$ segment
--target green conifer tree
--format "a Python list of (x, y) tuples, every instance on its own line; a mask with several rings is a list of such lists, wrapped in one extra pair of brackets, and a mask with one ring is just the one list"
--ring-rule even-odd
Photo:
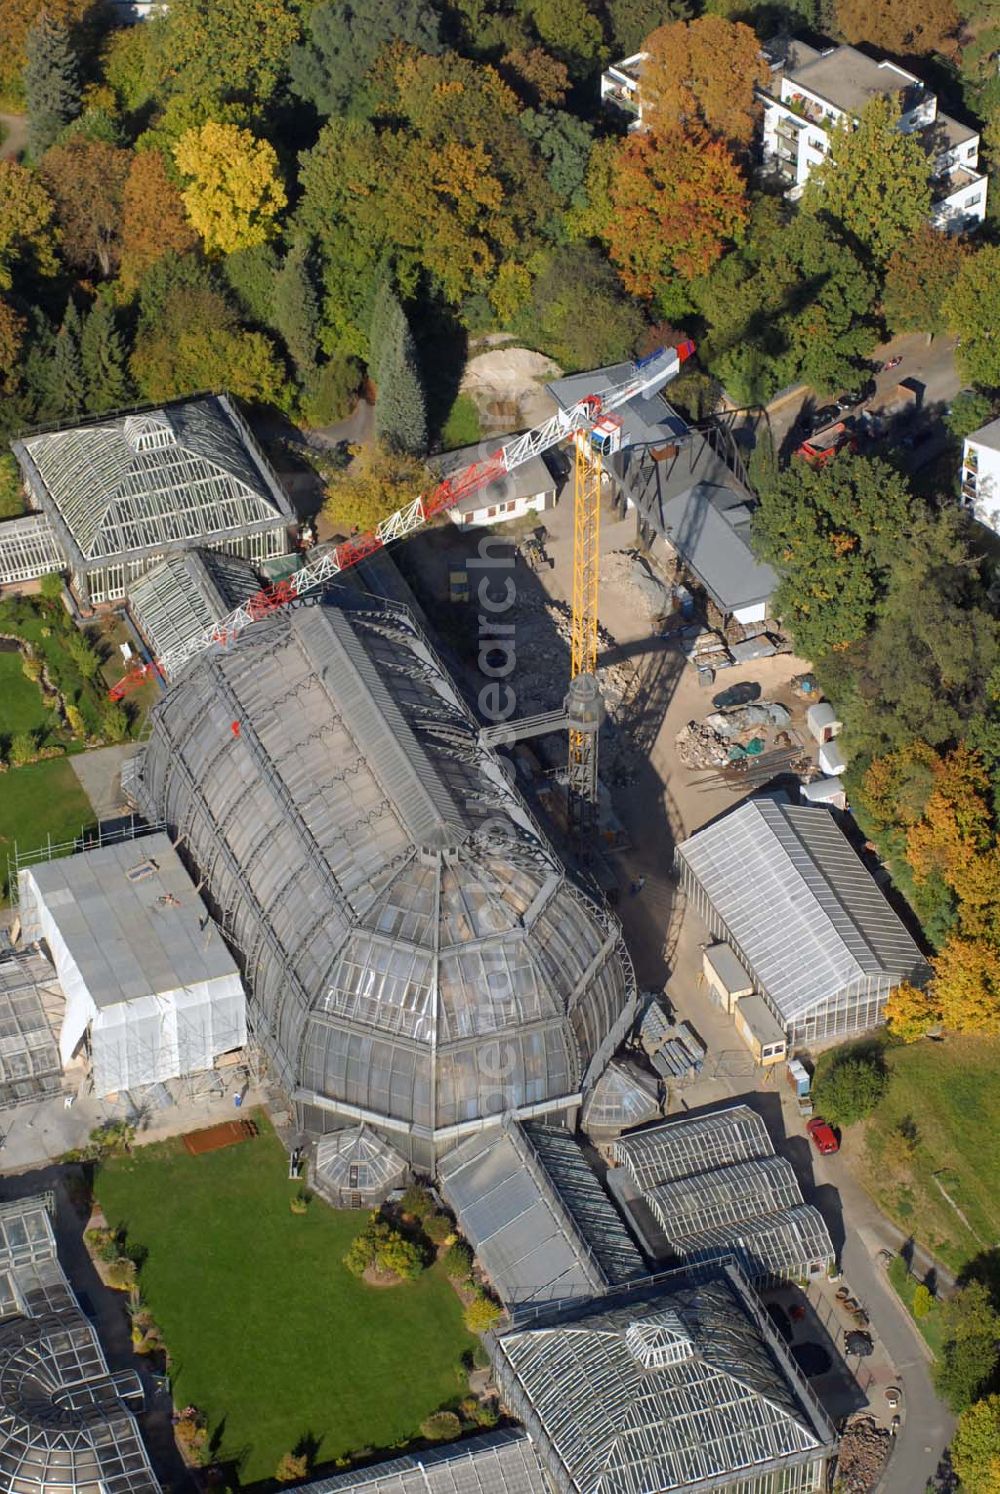
[(66, 28), (55, 21), (43, 10), (29, 31), (25, 46), (26, 60), (23, 77), (28, 117), (28, 143), (30, 156), (36, 160), (51, 146), (64, 126), (80, 112), (81, 95), (77, 59)]
[(98, 413), (122, 407), (127, 401), (131, 391), (126, 369), (125, 353), (112, 305), (104, 299), (94, 303), (83, 325), (80, 346), (82, 369), (86, 390), (86, 408), (91, 413)]
[(400, 309), (399, 316), (386, 339), (380, 360), (375, 420), (376, 434), (379, 440), (391, 450), (416, 455), (426, 452), (427, 436), (426, 408), (412, 335), (404, 313)]
[(305, 377), (315, 368), (318, 354), (317, 328), (319, 320), (319, 308), (308, 244), (296, 243), (288, 252), (275, 282), (273, 308), (274, 324), (284, 340), (300, 378)]
[(87, 390), (83, 372), (81, 349), (81, 320), (74, 302), (70, 299), (55, 341), (52, 364), (51, 418), (62, 418), (79, 415), (85, 411)]

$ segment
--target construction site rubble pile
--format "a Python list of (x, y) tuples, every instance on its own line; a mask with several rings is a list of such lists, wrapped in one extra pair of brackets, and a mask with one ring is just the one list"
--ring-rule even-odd
[(856, 1418), (849, 1423), (842, 1436), (837, 1467), (836, 1488), (844, 1494), (871, 1494), (878, 1484), (891, 1446), (891, 1435), (885, 1428), (879, 1426), (871, 1416)]
[(762, 752), (769, 736), (773, 737), (773, 745), (779, 747), (798, 745), (786, 728), (790, 726), (790, 712), (780, 702), (760, 701), (749, 705), (711, 713), (700, 722), (690, 721), (676, 736), (676, 750), (680, 761), (690, 769), (720, 768), (742, 755), (756, 743), (762, 744), (756, 751)]
[(600, 578), (602, 586), (611, 586), (638, 610), (642, 610), (653, 619), (665, 619), (679, 610), (685, 589), (672, 586), (656, 575), (646, 560), (637, 551), (611, 551), (601, 559)]

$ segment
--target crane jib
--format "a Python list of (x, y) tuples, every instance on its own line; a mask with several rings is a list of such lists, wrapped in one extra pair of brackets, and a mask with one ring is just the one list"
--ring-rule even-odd
[(428, 494), (421, 496), (388, 517), (373, 530), (351, 537), (286, 579), (261, 589), (226, 617), (170, 651), (152, 664), (136, 666), (108, 692), (116, 700), (145, 683), (154, 673), (166, 680), (191, 657), (214, 644), (231, 645), (246, 626), (276, 613), (341, 572), (356, 565), (390, 543), (408, 535), (464, 499), (503, 479), (526, 461), (554, 447), (640, 395), (651, 396), (679, 373), (682, 365), (695, 351), (694, 341), (684, 340), (675, 347), (665, 347), (632, 364), (628, 379), (603, 391), (585, 395), (569, 408), (558, 410), (548, 421), (512, 439), (491, 454), (442, 479)]

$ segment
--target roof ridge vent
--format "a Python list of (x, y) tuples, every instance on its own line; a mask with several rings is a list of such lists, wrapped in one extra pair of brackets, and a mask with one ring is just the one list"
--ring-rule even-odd
[(643, 1369), (654, 1370), (680, 1363), (692, 1357), (696, 1347), (683, 1320), (677, 1311), (671, 1308), (666, 1308), (628, 1324), (624, 1336), (627, 1347), (633, 1358)]
[(138, 454), (171, 447), (178, 443), (168, 412), (162, 410), (127, 416), (124, 422), (124, 437), (130, 448)]

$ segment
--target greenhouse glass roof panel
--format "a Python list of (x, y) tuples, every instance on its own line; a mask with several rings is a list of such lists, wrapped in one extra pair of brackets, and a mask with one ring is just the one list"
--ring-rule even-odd
[(619, 1138), (616, 1142), (614, 1152), (616, 1162), (626, 1167), (641, 1190), (645, 1192), (657, 1185), (744, 1160), (773, 1155), (774, 1147), (763, 1120), (746, 1105), (733, 1105), (701, 1117), (668, 1121)]
[(511, 1428), (465, 1440), (450, 1447), (434, 1449), (314, 1482), (300, 1489), (299, 1494), (392, 1494), (553, 1494), (535, 1450), (524, 1430)]
[(514, 1327), (495, 1341), (494, 1367), (505, 1401), (523, 1417), (559, 1487), (588, 1494), (642, 1494), (697, 1488), (810, 1460), (833, 1450), (836, 1434), (752, 1302), (747, 1285), (737, 1271), (726, 1267), (698, 1286), (683, 1277), (565, 1314), (560, 1321)]
[(750, 800), (679, 845), (677, 853), (693, 873), (750, 965), (758, 982), (787, 1024), (870, 975), (915, 976), (925, 968), (922, 955), (826, 809), (779, 805), (770, 799)]
[(95, 561), (124, 553), (162, 549), (178, 541), (202, 542), (219, 535), (291, 519), (291, 510), (279, 484), (248, 441), (227, 400), (215, 396), (193, 399), (136, 417), (121, 417), (72, 429), (29, 436), (12, 445), (20, 460), (37, 474), (43, 489), (38, 498), (53, 505), (85, 561)]

